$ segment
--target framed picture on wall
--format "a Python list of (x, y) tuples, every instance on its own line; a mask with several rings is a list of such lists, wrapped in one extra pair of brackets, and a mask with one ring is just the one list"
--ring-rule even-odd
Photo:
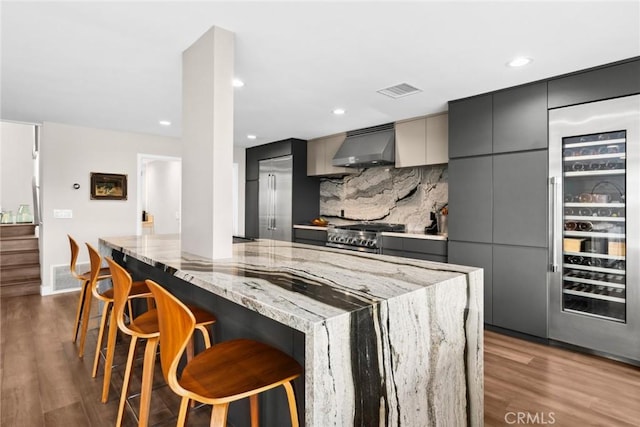
[(91, 199), (94, 200), (127, 200), (127, 174), (121, 174), (97, 173), (92, 172), (90, 177)]

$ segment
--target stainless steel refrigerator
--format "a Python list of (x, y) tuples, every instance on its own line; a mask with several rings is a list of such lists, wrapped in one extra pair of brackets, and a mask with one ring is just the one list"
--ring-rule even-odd
[(551, 208), (549, 314), (549, 335), (552, 339), (640, 363), (640, 95), (636, 95), (552, 110), (549, 111), (550, 204)]
[(259, 161), (259, 238), (291, 241), (292, 229), (292, 184), (293, 162), (292, 155)]

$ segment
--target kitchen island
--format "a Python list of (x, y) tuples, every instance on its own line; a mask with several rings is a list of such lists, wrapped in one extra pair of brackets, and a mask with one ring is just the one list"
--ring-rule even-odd
[[(364, 254), (280, 241), (262, 240), (234, 244), (232, 259), (213, 261), (181, 251), (179, 235), (147, 235), (142, 236), (100, 238), (101, 252), (127, 262), (133, 260), (150, 268), (149, 273), (163, 272), (178, 280), (185, 287), (194, 287), (255, 313), (268, 322), (275, 322), (292, 329), (304, 348), (300, 358), (305, 369), (301, 425), (318, 427), (337, 426), (481, 426), (483, 421), (482, 269), (378, 255)], [(219, 315), (219, 327), (233, 320)], [(274, 409), (263, 405), (264, 413)], [(259, 329), (257, 321), (251, 328)]]

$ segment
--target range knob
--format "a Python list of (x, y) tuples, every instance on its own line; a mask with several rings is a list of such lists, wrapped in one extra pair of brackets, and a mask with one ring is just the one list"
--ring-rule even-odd
[(338, 239), (339, 244), (340, 243), (344, 243), (345, 242), (345, 238), (344, 236), (340, 236)]
[(367, 246), (370, 247), (374, 247), (376, 244), (376, 240), (368, 240), (366, 243)]

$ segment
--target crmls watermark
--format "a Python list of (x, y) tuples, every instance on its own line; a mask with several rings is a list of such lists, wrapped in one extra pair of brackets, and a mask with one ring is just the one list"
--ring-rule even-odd
[(505, 422), (510, 425), (551, 425), (556, 423), (554, 412), (536, 412), (532, 413), (527, 411), (520, 411), (516, 412), (507, 412), (504, 418)]

